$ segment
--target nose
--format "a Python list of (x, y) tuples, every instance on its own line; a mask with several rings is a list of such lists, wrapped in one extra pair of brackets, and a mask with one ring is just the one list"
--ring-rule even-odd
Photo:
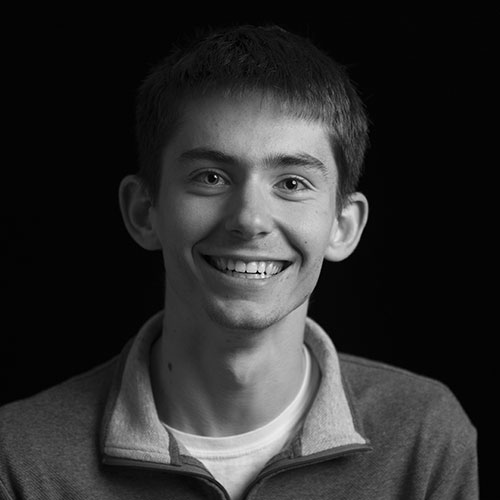
[(271, 201), (262, 188), (257, 182), (249, 182), (233, 192), (227, 207), (227, 216), (225, 224), (226, 230), (238, 238), (249, 240), (266, 235), (272, 231), (272, 227), (273, 221), (271, 209)]

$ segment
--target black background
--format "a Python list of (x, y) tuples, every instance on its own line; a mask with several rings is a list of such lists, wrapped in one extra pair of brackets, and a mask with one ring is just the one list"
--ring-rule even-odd
[[(344, 263), (326, 265), (311, 304), (310, 314), (330, 333), (338, 349), (392, 364), (441, 380), (455, 392), (475, 426), (482, 431), (495, 390), (495, 367), (487, 357), (494, 328), (486, 313), (495, 306), (490, 248), (495, 226), (491, 200), (494, 182), (494, 157), (487, 147), (494, 143), (490, 71), (489, 12), (437, 13), (433, 11), (330, 13), (246, 14), (203, 12), (169, 15), (151, 12), (144, 15), (50, 14), (18, 14), (4, 20), (7, 33), (3, 99), (4, 147), (2, 174), (2, 248), (3, 325), (2, 330), (0, 404), (33, 394), (112, 357), (151, 314), (162, 307), (163, 274), (160, 256), (140, 249), (129, 237), (122, 224), (117, 201), (119, 179), (137, 169), (133, 125), (135, 91), (150, 66), (164, 56), (178, 36), (187, 36), (199, 26), (273, 22), (310, 38), (347, 67), (366, 104), (372, 125), (370, 147), (360, 188), (370, 200), (370, 219), (358, 250)], [(487, 444), (480, 439), (481, 452)]]

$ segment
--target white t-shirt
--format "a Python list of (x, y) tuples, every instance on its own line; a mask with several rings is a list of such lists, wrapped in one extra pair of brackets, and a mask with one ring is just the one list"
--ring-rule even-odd
[(196, 435), (183, 432), (164, 424), (177, 440), (183, 444), (192, 455), (201, 461), (212, 474), (227, 490), (232, 500), (240, 499), (245, 489), (263, 468), (265, 464), (283, 448), (296, 433), (301, 425), (315, 394), (318, 381), (318, 369), (314, 366), (308, 349), (304, 344), (305, 367), (303, 380), (299, 391), (294, 399), (286, 409), (268, 424), (247, 433), (224, 437), (209, 437)]

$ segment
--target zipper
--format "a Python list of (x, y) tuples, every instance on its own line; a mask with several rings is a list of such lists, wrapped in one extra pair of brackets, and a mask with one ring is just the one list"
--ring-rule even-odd
[[(247, 497), (251, 490), (258, 482), (267, 477), (278, 474), (282, 472), (350, 455), (360, 452), (366, 452), (374, 449), (370, 446), (365, 444), (355, 444), (342, 446), (334, 452), (326, 451), (303, 457), (296, 457), (287, 461), (285, 464), (276, 463), (264, 468), (246, 488), (242, 496), (243, 499)], [(217, 481), (214, 477), (206, 473), (200, 472), (199, 467), (184, 464), (182, 465), (168, 465), (159, 463), (113, 457), (104, 454), (102, 461), (105, 465), (124, 466), (145, 470), (156, 470), (188, 476), (200, 478), (210, 482), (220, 490), (226, 500), (231, 500), (228, 493), (222, 484)]]
[(146, 462), (138, 460), (113, 457), (107, 455), (103, 455), (102, 462), (103, 464), (115, 466), (124, 466), (144, 470), (155, 470), (203, 479), (211, 483), (221, 491), (226, 500), (231, 500), (228, 493), (222, 484), (217, 481), (214, 477), (206, 473), (200, 472), (198, 467), (184, 464), (182, 465), (169, 465), (152, 462)]
[(364, 444), (355, 444), (351, 445), (346, 445), (334, 452), (329, 451), (319, 452), (309, 456), (302, 457), (298, 457), (291, 459), (284, 464), (276, 463), (264, 468), (262, 472), (257, 475), (244, 491), (241, 499), (245, 499), (252, 489), (258, 482), (267, 477), (278, 474), (282, 472), (323, 462), (329, 460), (351, 455), (360, 452), (366, 452), (374, 450), (371, 446)]

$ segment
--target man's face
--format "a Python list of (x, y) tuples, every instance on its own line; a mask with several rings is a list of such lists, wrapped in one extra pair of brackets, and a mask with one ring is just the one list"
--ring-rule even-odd
[(162, 246), (166, 276), (166, 308), (199, 322), (213, 321), (224, 327), (251, 330), (263, 329), (276, 323), (307, 301), (317, 282), (328, 243), (335, 228), (335, 199), (337, 171), (326, 130), (321, 124), (296, 118), (281, 112), (275, 104), (258, 96), (250, 96), (240, 99), (214, 95), (190, 103), (186, 109), (179, 130), (167, 146), (162, 157), (162, 178), (157, 206), (153, 210), (154, 225)]

